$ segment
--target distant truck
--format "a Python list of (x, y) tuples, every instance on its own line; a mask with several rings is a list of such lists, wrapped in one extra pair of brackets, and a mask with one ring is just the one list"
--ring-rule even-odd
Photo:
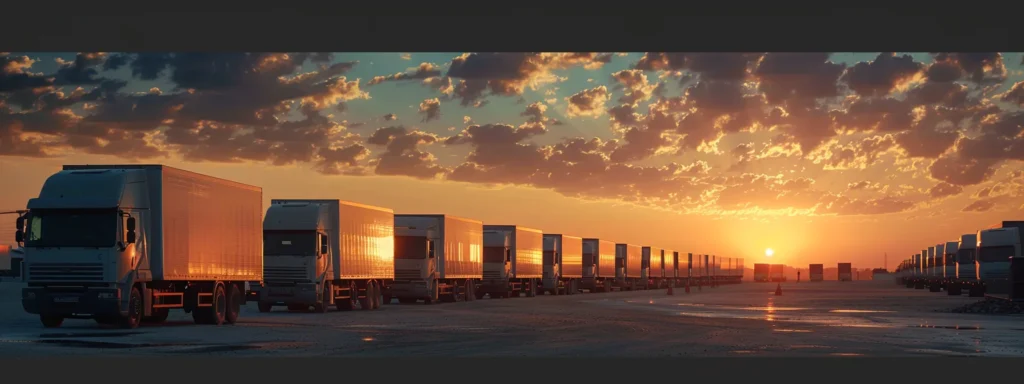
[(664, 287), (678, 287), (679, 277), (679, 272), (678, 267), (679, 263), (678, 258), (678, 252), (669, 250), (664, 250), (665, 276), (665, 280)]
[(838, 281), (844, 282), (853, 281), (852, 270), (852, 263), (838, 263)]
[(580, 281), (583, 277), (582, 238), (560, 234), (543, 234), (543, 240), (544, 244), (543, 257), (544, 270), (542, 287), (543, 291), (556, 295), (564, 294), (569, 295), (578, 293), (580, 288)]
[(387, 291), (394, 276), (394, 215), (391, 209), (332, 199), (273, 199), (267, 210), (263, 225), (264, 252), (264, 284), (260, 291), (258, 306), (259, 312), (270, 312), (274, 306), (282, 305), (293, 311), (305, 311), (312, 307), (315, 312), (324, 313), (333, 305), (340, 311), (353, 310), (357, 303), (362, 310), (377, 309), (383, 302), (382, 293)]
[(610, 241), (593, 238), (585, 238), (583, 241), (583, 275), (581, 288), (593, 292), (605, 292), (610, 291), (614, 284), (616, 275), (616, 244)]
[(618, 243), (616, 246), (616, 284), (620, 289), (629, 290), (636, 290), (642, 287), (640, 283), (642, 275), (642, 250), (641, 246), (623, 243)]
[(934, 248), (934, 265), (932, 278), (928, 289), (932, 292), (940, 292), (944, 287), (945, 278), (944, 277), (945, 272), (944, 263), (944, 252), (945, 243), (939, 243)]
[(957, 248), (956, 259), (956, 276), (952, 293), (954, 290), (956, 295), (962, 294), (963, 289), (966, 289), (970, 297), (982, 297), (983, 293), (977, 277), (976, 264), (977, 233), (961, 235)]
[(766, 282), (770, 281), (769, 276), (770, 268), (770, 264), (754, 263), (754, 282)]
[(483, 280), (477, 288), (477, 296), (481, 298), (486, 295), (492, 298), (520, 297), (522, 293), (529, 297), (536, 297), (538, 280), (543, 278), (543, 234), (540, 230), (514, 225), (485, 225), (483, 234), (484, 242), (484, 261)]
[(771, 264), (769, 273), (771, 282), (785, 282), (786, 278), (784, 274), (784, 265), (780, 264)]
[(394, 281), (383, 297), (385, 305), (396, 297), (400, 303), (409, 304), (422, 300), (426, 305), (439, 301), (446, 302), (471, 301), (483, 296), (475, 289), (483, 277), (484, 252), (483, 223), (477, 220), (441, 214), (395, 214), (394, 219), (395, 232), (394, 265)]
[[(959, 241), (954, 241), (952, 242), (946, 242), (943, 246), (943, 255), (942, 260), (943, 275), (942, 288), (946, 290), (948, 294), (953, 295), (954, 293), (949, 289), (955, 284), (957, 277), (957, 271), (956, 256), (958, 249)], [(954, 294), (959, 295), (958, 291)]]
[(170, 309), (179, 308), (191, 314), (195, 323), (219, 325), (236, 322), (245, 303), (244, 286), (246, 281), (262, 281), (263, 258), (261, 243), (262, 192), (260, 188), (161, 165), (66, 165), (44, 182), (38, 197), (28, 200), (28, 211), (17, 219), (15, 241), (24, 244), (26, 281), (28, 286), (22, 290), (22, 305), (26, 312), (38, 315), (45, 328), (59, 327), (66, 319), (90, 318), (101, 324), (115, 324), (123, 328), (136, 328), (143, 322), (161, 322), (166, 320)]
[(642, 263), (643, 267), (641, 271), (647, 273), (646, 279), (641, 278), (645, 285), (645, 289), (655, 289), (660, 288), (665, 276), (664, 259), (663, 249), (649, 246), (644, 246), (642, 249)]
[(824, 272), (823, 264), (809, 264), (809, 281), (814, 282), (822, 282), (824, 279)]
[(1024, 221), (1003, 221), (1000, 227), (982, 230), (978, 232), (977, 255), (976, 261), (977, 278), (981, 283), (983, 293), (1003, 296), (1008, 295), (1010, 288), (1010, 258), (1021, 258), (1022, 235), (1024, 235)]

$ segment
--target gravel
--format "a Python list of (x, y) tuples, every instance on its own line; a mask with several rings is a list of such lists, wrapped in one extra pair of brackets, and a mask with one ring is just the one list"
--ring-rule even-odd
[(1024, 308), (1021, 304), (1006, 300), (991, 298), (986, 299), (954, 308), (948, 312), (957, 313), (992, 314), (1019, 314), (1024, 313)]

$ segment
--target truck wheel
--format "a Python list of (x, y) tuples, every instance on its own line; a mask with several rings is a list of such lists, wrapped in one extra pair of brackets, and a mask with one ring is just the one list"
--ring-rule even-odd
[(64, 316), (54, 315), (42, 315), (41, 313), (40, 318), (41, 322), (45, 328), (56, 328), (61, 326), (64, 320)]
[(354, 309), (356, 304), (356, 301), (358, 293), (357, 288), (354, 282), (349, 282), (349, 297), (345, 299), (335, 300), (335, 306), (338, 311), (350, 311)]
[(362, 310), (368, 310), (372, 309), (372, 297), (374, 293), (373, 286), (371, 282), (366, 282), (365, 288), (364, 297), (359, 299), (360, 306)]
[(272, 311), (273, 305), (274, 304), (270, 302), (260, 301), (257, 304), (259, 312), (264, 313), (268, 313)]
[(118, 324), (120, 328), (129, 329), (137, 328), (141, 322), (143, 315), (143, 302), (141, 292), (137, 287), (133, 287), (130, 292), (128, 310), (128, 315), (120, 317)]
[(228, 287), (228, 291), (226, 297), (226, 307), (224, 319), (227, 324), (235, 324), (239, 318), (241, 307), (241, 303), (243, 299), (241, 291), (236, 284), (230, 284)]
[(224, 285), (217, 285), (214, 291), (213, 298), (213, 305), (210, 309), (210, 323), (213, 325), (223, 325), (225, 322), (228, 309), (227, 295), (225, 291)]
[(169, 316), (169, 309), (165, 308), (153, 308), (151, 316), (142, 317), (142, 321), (146, 323), (161, 323), (167, 320)]

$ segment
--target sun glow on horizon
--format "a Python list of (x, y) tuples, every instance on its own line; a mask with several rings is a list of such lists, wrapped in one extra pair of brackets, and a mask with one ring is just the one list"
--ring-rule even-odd
[(770, 258), (771, 257), (774, 255), (774, 251), (770, 248), (767, 248), (765, 251), (765, 256)]

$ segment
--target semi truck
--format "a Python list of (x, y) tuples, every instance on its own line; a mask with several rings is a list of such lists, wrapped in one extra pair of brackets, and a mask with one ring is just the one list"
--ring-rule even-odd
[(641, 282), (642, 275), (642, 246), (624, 243), (616, 243), (616, 285), (625, 290), (635, 290), (641, 287), (640, 280)]
[(311, 306), (316, 313), (325, 313), (332, 306), (341, 311), (353, 310), (357, 305), (364, 310), (377, 309), (384, 301), (382, 294), (388, 291), (395, 272), (394, 212), (390, 209), (333, 199), (273, 199), (266, 212), (263, 224), (264, 283), (259, 294), (258, 311), (269, 312), (276, 306), (285, 306), (292, 311), (307, 311)]
[(934, 262), (933, 275), (929, 287), (929, 291), (934, 292), (940, 292), (944, 287), (944, 276), (945, 270), (943, 262), (944, 262), (944, 249), (945, 243), (939, 243), (934, 248)]
[(848, 282), (853, 280), (852, 271), (852, 263), (838, 263), (838, 281), (844, 281)]
[(520, 297), (523, 293), (528, 297), (536, 297), (538, 280), (543, 278), (543, 234), (540, 230), (514, 225), (485, 225), (483, 234), (484, 246), (484, 260), (483, 279), (477, 288), (477, 296), (481, 298), (485, 295), (491, 298), (499, 298)]
[(784, 265), (780, 264), (771, 264), (769, 270), (769, 277), (771, 282), (782, 282), (786, 281), (784, 273)]
[(943, 243), (943, 255), (942, 260), (943, 275), (942, 288), (946, 290), (948, 294), (953, 295), (950, 291), (951, 286), (955, 283), (957, 274), (956, 256), (958, 249), (958, 241), (957, 241)]
[(957, 248), (956, 261), (956, 278), (954, 282), (954, 289), (957, 295), (962, 294), (963, 289), (967, 290), (969, 297), (979, 297), (983, 296), (977, 276), (976, 267), (976, 261), (977, 233), (961, 235)]
[(483, 225), (481, 221), (444, 214), (395, 214), (394, 219), (394, 280), (383, 297), (385, 305), (395, 298), (402, 304), (416, 303), (421, 300), (427, 305), (438, 301), (447, 302), (470, 301), (483, 297), (476, 287), (483, 277), (484, 250)]
[(576, 294), (580, 288), (580, 281), (583, 277), (582, 238), (559, 234), (543, 234), (544, 245), (543, 262), (544, 266), (542, 287), (543, 291), (548, 292), (553, 295), (565, 294), (569, 295)]
[(929, 287), (934, 281), (938, 271), (936, 261), (936, 250), (934, 246), (927, 247), (927, 256), (928, 258), (926, 274), (927, 278), (926, 279)]
[(592, 292), (606, 292), (611, 290), (614, 285), (616, 274), (616, 244), (610, 241), (593, 238), (585, 238), (583, 241), (583, 268), (582, 288)]
[(693, 283), (694, 273), (696, 273), (695, 266), (695, 261), (693, 253), (687, 253), (685, 257), (680, 254), (680, 268), (681, 280), (683, 280), (682, 286), (692, 285)]
[(679, 287), (679, 271), (678, 267), (679, 263), (678, 258), (678, 252), (670, 250), (664, 250), (665, 271), (666, 279), (664, 287)]
[(823, 264), (809, 264), (809, 282), (822, 282), (824, 279), (824, 273)]
[(263, 261), (261, 242), (262, 192), (260, 188), (161, 165), (65, 165), (45, 181), (38, 196), (29, 200), (26, 212), (16, 219), (15, 242), (24, 243), (26, 286), (22, 291), (22, 306), (27, 313), (37, 315), (45, 328), (59, 327), (67, 319), (92, 319), (101, 324), (115, 324), (123, 328), (136, 328), (143, 322), (161, 322), (167, 319), (170, 309), (180, 308), (191, 314), (195, 323), (219, 325), (235, 323), (245, 302), (244, 286), (246, 281), (262, 281)]
[(755, 263), (754, 266), (754, 282), (766, 282), (770, 281), (769, 276), (770, 267), (769, 264)]
[(641, 275), (646, 271), (646, 276), (641, 276), (641, 281), (645, 284), (644, 289), (655, 289), (660, 288), (665, 276), (664, 260), (663, 249), (649, 246), (644, 246), (642, 249), (642, 264)]
[(1003, 221), (1001, 225), (995, 228), (986, 229), (978, 232), (977, 253), (976, 263), (977, 277), (981, 284), (982, 293), (1003, 296), (1008, 295), (1010, 288), (1010, 257), (1021, 257), (1022, 235), (1024, 231), (1024, 221)]

